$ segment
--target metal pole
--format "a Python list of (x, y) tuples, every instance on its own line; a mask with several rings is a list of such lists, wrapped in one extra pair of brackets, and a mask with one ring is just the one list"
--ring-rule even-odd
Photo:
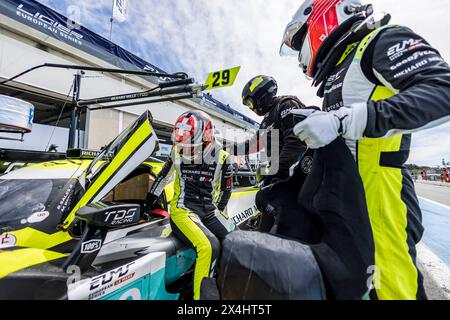
[(80, 148), (81, 128), (81, 123), (82, 113), (82, 109), (80, 108), (78, 108), (77, 125), (77, 148)]
[(112, 16), (110, 19), (110, 33), (109, 40), (112, 41), (112, 37), (113, 25), (114, 20)]
[(133, 93), (121, 95), (114, 96), (110, 96), (79, 101), (79, 106), (95, 105), (96, 104), (112, 103), (124, 101), (141, 99), (157, 97), (161, 96), (179, 94), (188, 93), (192, 93), (197, 90), (195, 86), (189, 85), (181, 86), (171, 88), (167, 88), (156, 91), (150, 91)]
[(114, 13), (114, 1), (116, 0), (112, 0), (112, 8), (110, 22), (110, 35), (109, 39), (111, 42), (112, 38), (112, 33), (113, 27), (114, 17), (113, 19)]
[(78, 121), (78, 102), (80, 95), (81, 74), (80, 72), (75, 75), (74, 80), (74, 85), (72, 101), (72, 109), (69, 136), (68, 149), (73, 149), (75, 146), (75, 142), (76, 132)]
[(170, 97), (166, 98), (147, 100), (136, 102), (127, 103), (114, 105), (110, 106), (98, 107), (91, 108), (87, 106), (88, 110), (92, 111), (101, 110), (106, 110), (110, 109), (123, 107), (140, 105), (156, 103), (165, 102), (170, 101), (168, 102), (174, 101), (193, 98), (193, 94), (188, 94), (186, 95), (182, 95), (174, 97)]
[(144, 71), (128, 70), (115, 69), (84, 66), (71, 65), (55, 64), (46, 63), (29, 69), (13, 77), (0, 82), (0, 85), (3, 85), (16, 79), (35, 70), (42, 68), (53, 68), (68, 69), (86, 71), (93, 71), (109, 73), (116, 74), (122, 74), (137, 75), (158, 77), (161, 78), (186, 79), (189, 77), (186, 73), (182, 73), (170, 74)]

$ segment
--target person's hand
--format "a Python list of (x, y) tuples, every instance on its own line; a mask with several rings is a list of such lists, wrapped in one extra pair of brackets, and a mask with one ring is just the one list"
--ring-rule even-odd
[(367, 124), (367, 104), (363, 103), (361, 104), (355, 104), (350, 107), (343, 107), (336, 111), (326, 112), (318, 111), (314, 109), (305, 109), (293, 110), (292, 114), (299, 117), (304, 117), (304, 120), (294, 127), (294, 133), (299, 139), (303, 141), (312, 149), (318, 149), (328, 145), (341, 135), (346, 139), (353, 140), (362, 140)]

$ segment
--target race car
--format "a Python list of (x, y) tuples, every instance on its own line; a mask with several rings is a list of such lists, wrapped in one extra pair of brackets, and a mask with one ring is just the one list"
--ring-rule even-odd
[[(0, 299), (38, 299), (111, 300), (130, 299), (154, 300), (189, 299), (191, 290), (191, 274), (196, 253), (174, 236), (170, 228), (168, 203), (174, 194), (172, 185), (167, 186), (156, 207), (150, 208), (146, 200), (148, 191), (164, 163), (149, 157), (158, 149), (158, 139), (152, 127), (152, 114), (148, 110), (103, 150), (97, 153), (85, 151), (69, 152), (66, 159), (47, 162), (21, 168), (0, 177)], [(256, 214), (254, 201), (257, 188), (247, 188), (234, 193), (228, 207), (228, 215), (238, 224), (242, 224)]]

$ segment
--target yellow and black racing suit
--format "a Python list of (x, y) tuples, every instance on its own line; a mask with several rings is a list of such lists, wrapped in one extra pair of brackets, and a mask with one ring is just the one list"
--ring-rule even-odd
[(407, 28), (398, 26), (385, 26), (374, 30), (370, 30), (358, 40), (346, 44), (339, 53), (331, 53), (328, 57), (336, 56), (328, 71), (322, 71), (321, 81), (315, 81), (322, 85), (319, 95), (324, 98), (323, 110), (330, 111), (354, 104), (367, 104), (368, 112), (368, 124), (364, 134), (366, 138), (360, 141), (346, 141), (357, 163), (364, 185), (369, 213), (375, 241), (375, 255), (376, 269), (375, 276), (376, 296), (381, 299), (407, 299), (426, 298), (422, 276), (416, 265), (416, 246), (423, 234), (422, 217), (412, 179), (404, 166), (409, 156), (411, 140), (410, 133), (420, 129), (435, 126), (450, 119), (450, 68), (443, 60), (437, 51), (422, 38)]
[(202, 279), (213, 275), (221, 247), (219, 241), (223, 240), (228, 233), (234, 229), (231, 222), (223, 212), (227, 205), (231, 195), (233, 176), (233, 167), (229, 154), (216, 145), (209, 156), (204, 158), (201, 164), (193, 163), (188, 163), (180, 156), (175, 147), (170, 157), (161, 171), (151, 189), (150, 194), (157, 196), (161, 195), (165, 185), (173, 178), (173, 174), (175, 170), (174, 196), (170, 203), (171, 224), (173, 232), (184, 242), (195, 250), (197, 254), (194, 276), (194, 299), (199, 301)]

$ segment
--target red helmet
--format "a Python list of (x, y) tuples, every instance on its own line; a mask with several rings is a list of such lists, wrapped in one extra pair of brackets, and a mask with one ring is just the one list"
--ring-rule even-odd
[(361, 12), (361, 8), (364, 8), (360, 0), (306, 0), (301, 6), (294, 16), (292, 20), (286, 28), (280, 53), (282, 55), (292, 55), (292, 49), (299, 58), (300, 65), (305, 73), (312, 78), (313, 75), (313, 69), (318, 52), (325, 40), (334, 31), (343, 23)]
[(187, 158), (192, 159), (198, 157), (203, 152), (208, 150), (214, 140), (214, 128), (211, 119), (208, 114), (201, 111), (191, 111), (185, 113), (179, 117), (175, 124), (172, 138), (174, 145), (178, 148), (178, 152), (183, 154)]

